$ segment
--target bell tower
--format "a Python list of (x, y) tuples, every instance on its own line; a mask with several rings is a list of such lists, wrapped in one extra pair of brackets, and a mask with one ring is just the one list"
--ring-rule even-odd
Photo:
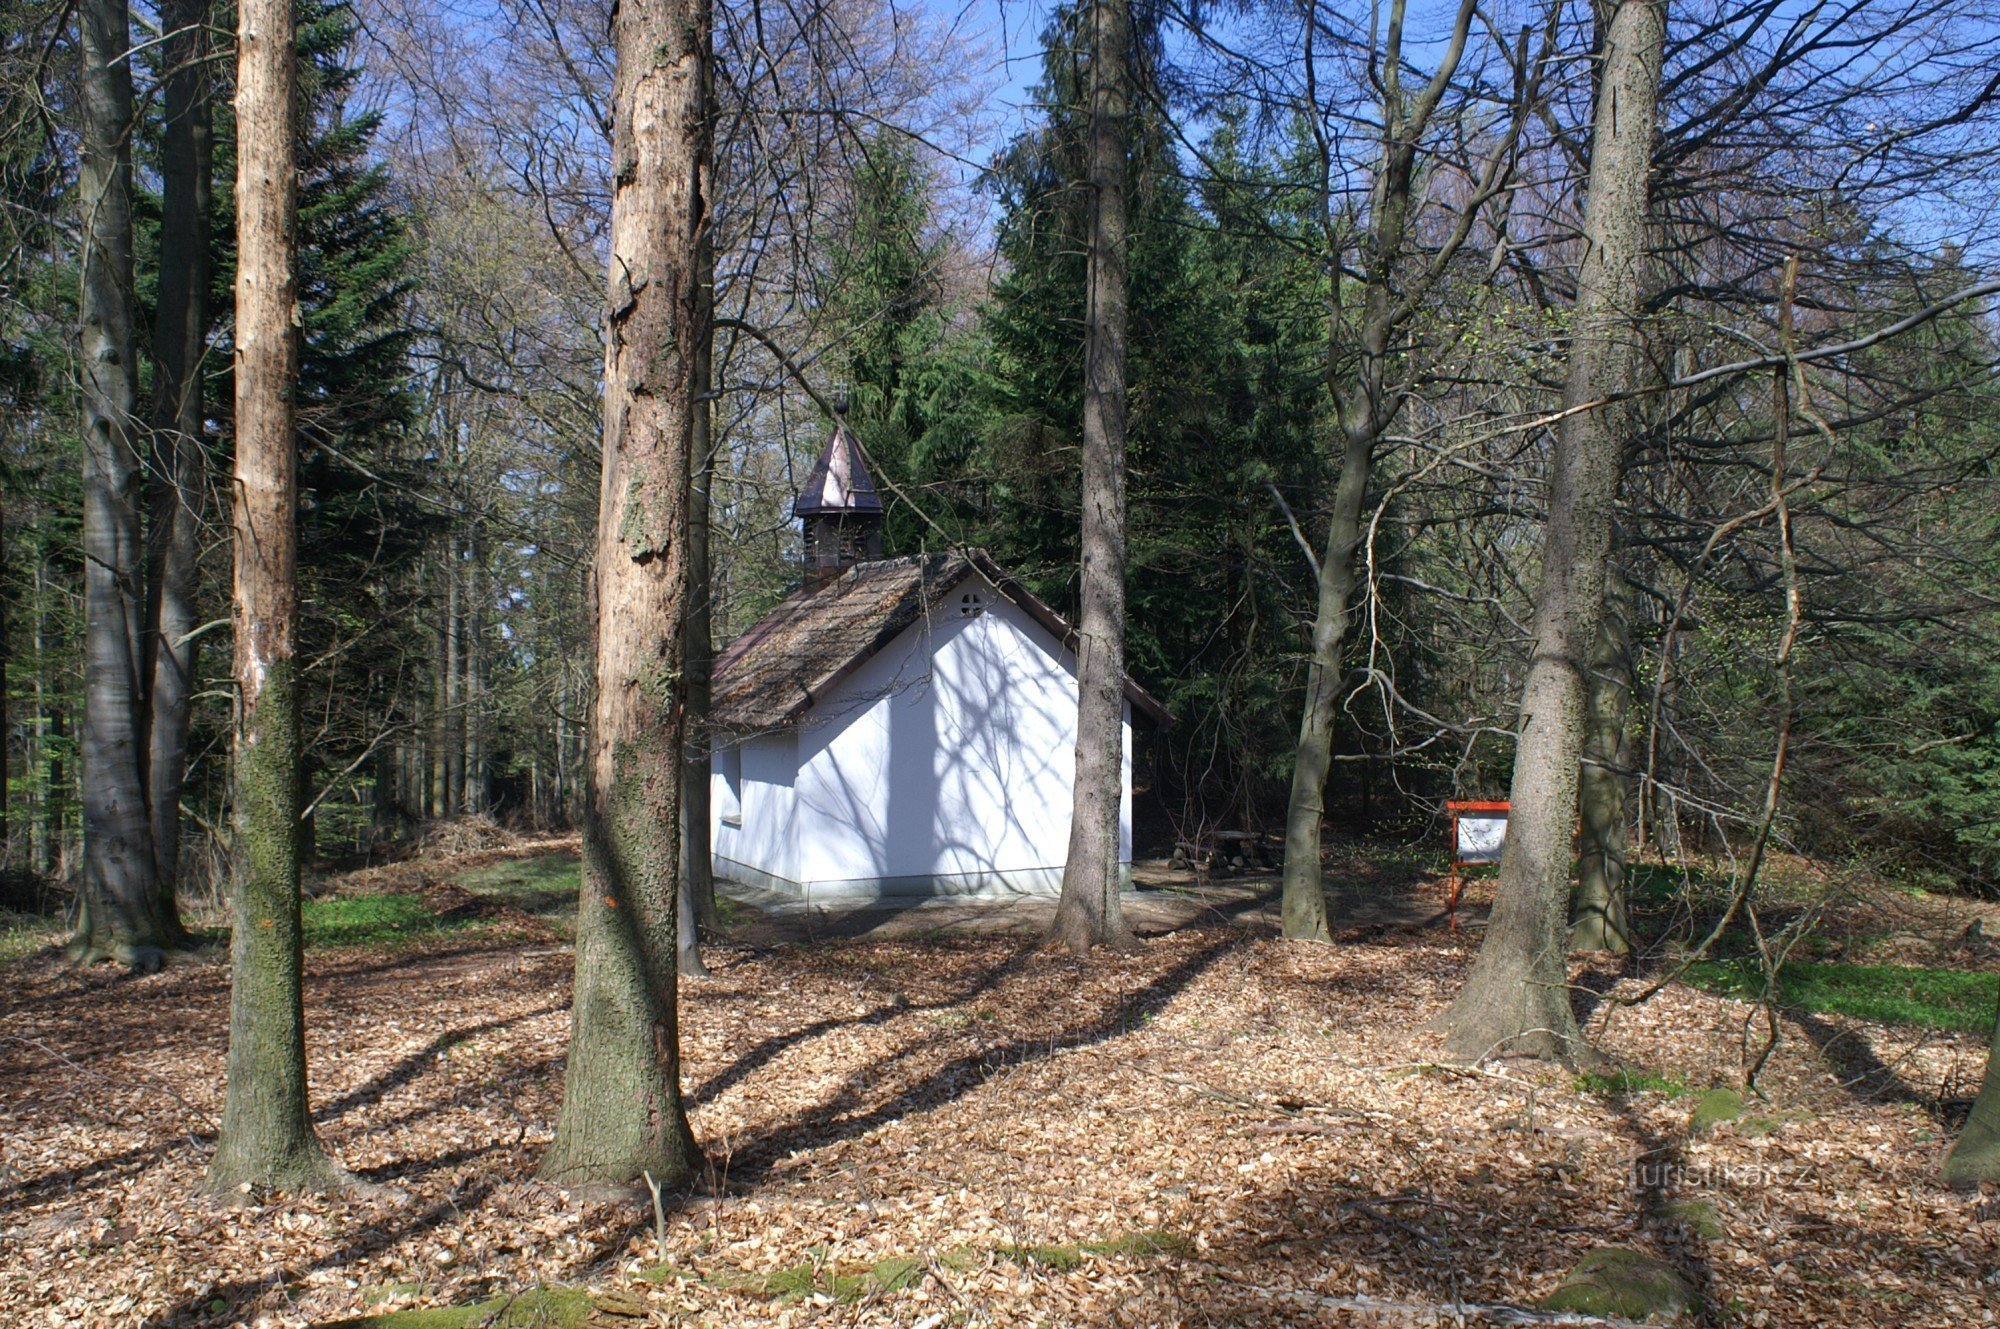
[(849, 566), (881, 559), (884, 506), (859, 449), (846, 424), (845, 402), (837, 405), (833, 432), (821, 456), (806, 477), (793, 506), (793, 515), (804, 522), (802, 585), (814, 590), (841, 575)]

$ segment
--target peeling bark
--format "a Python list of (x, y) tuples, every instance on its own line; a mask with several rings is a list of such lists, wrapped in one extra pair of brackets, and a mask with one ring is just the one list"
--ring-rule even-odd
[(662, 1186), (682, 1186), (693, 1174), (698, 1153), (686, 1120), (679, 1081), (676, 957), (680, 892), (681, 804), (687, 722), (684, 672), (690, 562), (686, 533), (696, 357), (701, 330), (697, 254), (706, 225), (702, 164), (708, 11), (702, 0), (622, 0), (614, 19), (617, 67), (601, 491), (594, 580), (596, 680), (586, 761), (583, 885), (578, 917), (570, 1048), (557, 1133), (539, 1171), (544, 1180), (585, 1192), (629, 1187), (645, 1177)]
[(302, 995), (301, 851), (302, 770), (296, 641), (298, 621), (295, 390), (298, 374), (296, 57), (292, 0), (239, 0), (236, 111), (239, 134), (237, 181), (238, 267), (235, 284), (235, 673), (239, 696), (234, 798), (239, 857), (231, 890), (231, 1000), (225, 1108), (207, 1184), (219, 1194), (261, 1186), (296, 1192), (337, 1187), (345, 1178), (322, 1151), (310, 1125)]

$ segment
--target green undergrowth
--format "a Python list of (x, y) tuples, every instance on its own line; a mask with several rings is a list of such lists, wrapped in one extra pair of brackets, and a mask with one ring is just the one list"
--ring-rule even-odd
[(0, 963), (10, 962), (36, 953), (63, 940), (63, 928), (59, 919), (49, 916), (0, 911)]
[(456, 884), (475, 894), (502, 900), (527, 912), (550, 917), (573, 919), (580, 890), (580, 860), (574, 853), (549, 853), (532, 857), (508, 860), (465, 871), (457, 876)]
[[(1992, 1028), (1996, 1000), (2000, 1000), (2000, 974), (1892, 965), (1862, 965), (1801, 961), (1786, 964), (1780, 972), (1776, 998), (1779, 1006), (1808, 1013), (1837, 1014), (1879, 1022), (1984, 1034)], [(1756, 1000), (1762, 988), (1763, 976), (1753, 960), (1702, 961), (1690, 966), (1684, 976), (1691, 985), (1726, 996)]]
[(1691, 1092), (1684, 1078), (1631, 1068), (1621, 1068), (1609, 1073), (1585, 1072), (1574, 1077), (1578, 1091), (1607, 1096), (1625, 1096), (1638, 1093), (1657, 1093), (1672, 1098), (1683, 1097)]
[(308, 947), (340, 947), (388, 944), (464, 930), (479, 920), (462, 917), (440, 917), (421, 895), (410, 893), (390, 893), (308, 900), (303, 905), (304, 939)]
[[(575, 853), (559, 852), (499, 862), (465, 871), (456, 878), (456, 884), (474, 894), (497, 899), (552, 922), (565, 932), (572, 931), (581, 885), (581, 860)], [(745, 907), (718, 892), (717, 905), (724, 926), (734, 926), (746, 919)]]

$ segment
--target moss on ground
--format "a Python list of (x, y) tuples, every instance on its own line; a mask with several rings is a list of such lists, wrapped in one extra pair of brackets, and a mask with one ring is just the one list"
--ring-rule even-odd
[(1721, 1123), (1735, 1120), (1741, 1116), (1745, 1107), (1745, 1098), (1738, 1091), (1727, 1088), (1715, 1088), (1704, 1093), (1698, 1101), (1691, 1116), (1690, 1129), (1692, 1133), (1702, 1133)]
[[(1845, 1015), (1878, 1022), (1985, 1034), (1991, 1027), (1996, 1000), (2000, 1000), (2000, 974), (1910, 966), (1794, 962), (1781, 969), (1776, 997), (1779, 1005), (1802, 1012)], [(1763, 976), (1752, 961), (1705, 961), (1689, 966), (1684, 978), (1692, 985), (1727, 996), (1755, 999), (1762, 989)]]
[[(825, 1251), (815, 1248), (812, 1259), (773, 1272), (753, 1273), (719, 1271), (704, 1272), (663, 1263), (642, 1275), (652, 1281), (680, 1280), (698, 1282), (726, 1291), (781, 1300), (799, 1300), (822, 1295), (838, 1303), (851, 1303), (875, 1294), (902, 1289), (920, 1280), (927, 1266), (922, 1258), (891, 1256), (868, 1267), (833, 1265), (825, 1259)], [(1180, 1233), (1163, 1230), (1140, 1230), (1097, 1241), (1052, 1245), (1006, 1244), (990, 1250), (964, 1246), (947, 1253), (940, 1262), (949, 1269), (964, 1270), (979, 1267), (992, 1257), (1067, 1273), (1081, 1266), (1088, 1256), (1141, 1258), (1185, 1254), (1194, 1249), (1190, 1240)]]
[(403, 1310), (370, 1315), (326, 1325), (322, 1329), (537, 1329), (584, 1329), (594, 1305), (591, 1296), (578, 1288), (541, 1287), (468, 1305)]

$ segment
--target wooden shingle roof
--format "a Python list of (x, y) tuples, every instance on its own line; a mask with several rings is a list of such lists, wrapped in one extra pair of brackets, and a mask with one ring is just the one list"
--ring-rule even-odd
[[(794, 592), (716, 656), (712, 671), (710, 723), (717, 728), (742, 734), (797, 722), (848, 675), (926, 614), (934, 611), (959, 583), (976, 571), (1073, 652), (1076, 634), (1067, 622), (1004, 571), (981, 549), (858, 563), (821, 587)], [(1125, 691), (1135, 711), (1164, 729), (1172, 722), (1159, 702), (1128, 678)]]

